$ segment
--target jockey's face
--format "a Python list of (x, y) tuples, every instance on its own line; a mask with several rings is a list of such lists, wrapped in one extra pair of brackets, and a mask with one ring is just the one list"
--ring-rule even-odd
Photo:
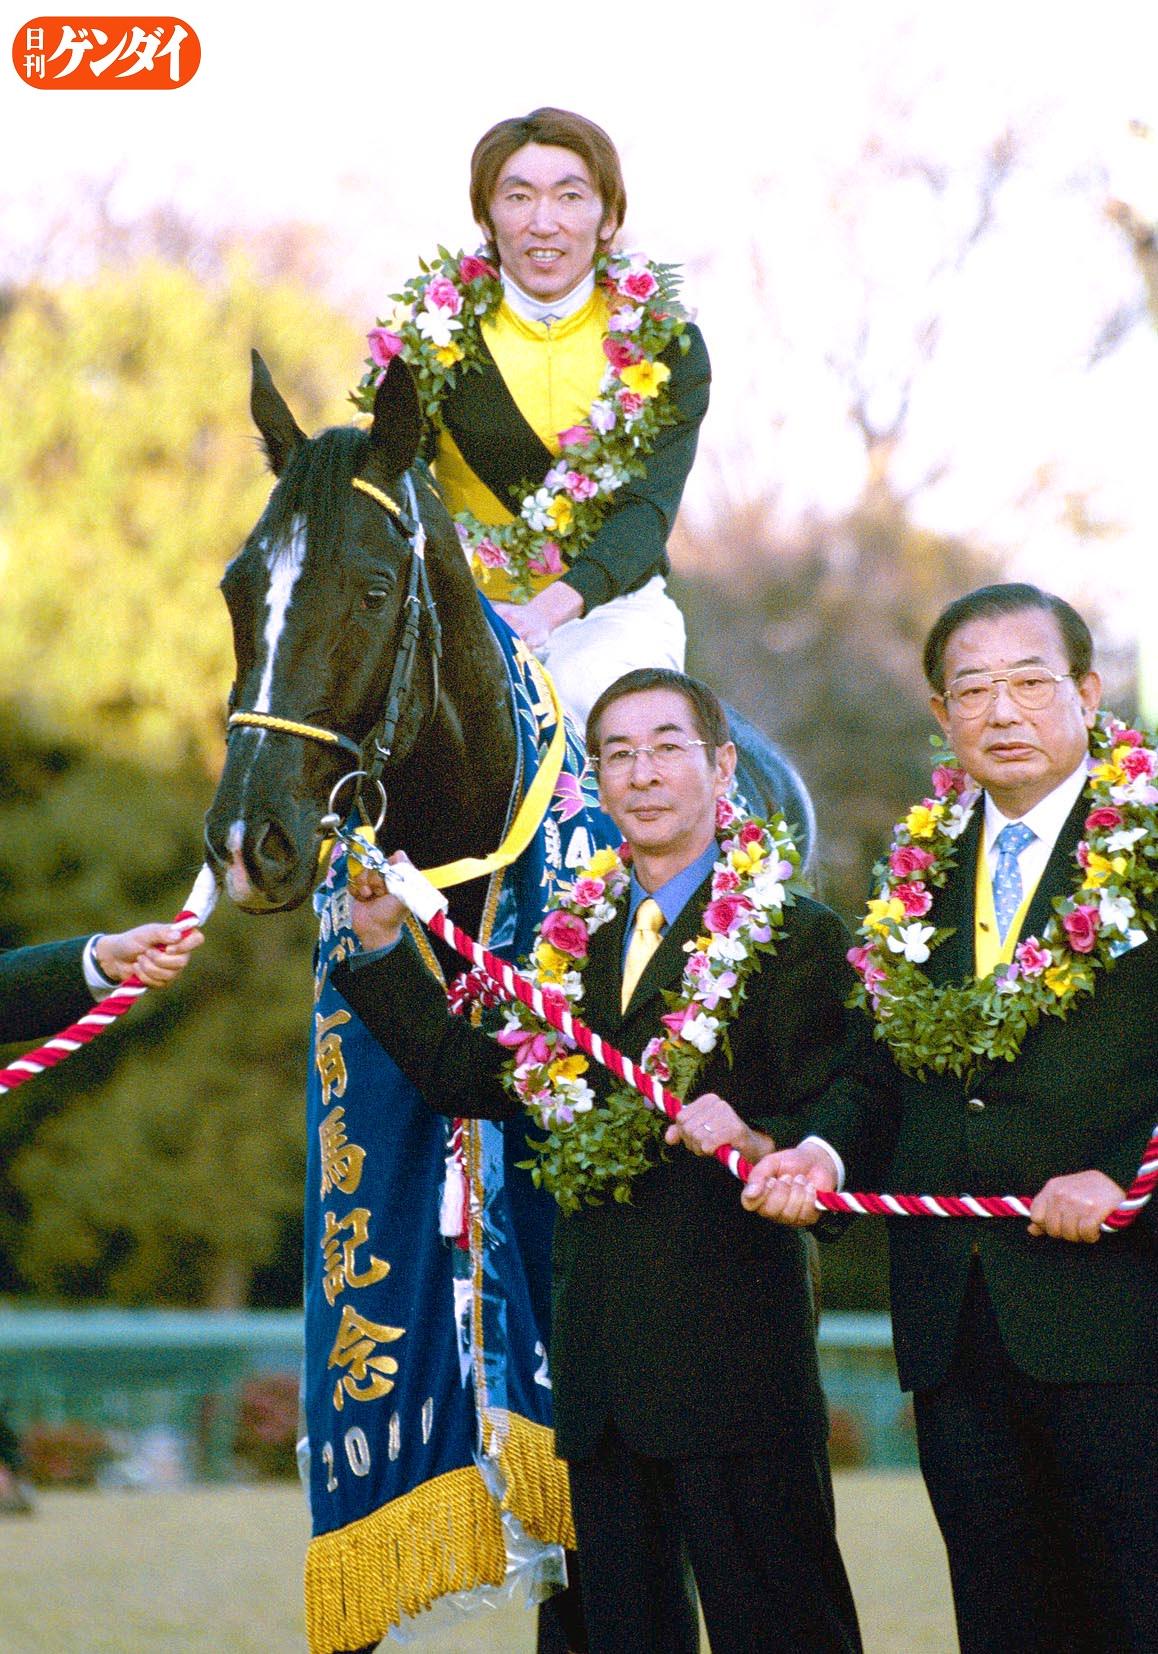
[(708, 757), (687, 700), (678, 690), (656, 689), (630, 693), (608, 705), (599, 719), (600, 800), (630, 845), (641, 881), (651, 890), (683, 869), (703, 852), (715, 836), (716, 799), (727, 792), (735, 767), (736, 749), (729, 740)]
[(491, 230), (501, 266), (522, 290), (539, 300), (552, 301), (568, 294), (591, 270), (600, 243), (613, 236), (615, 225), (605, 210), (584, 160), (563, 147), (531, 143), (516, 151), (502, 167), (490, 204)]

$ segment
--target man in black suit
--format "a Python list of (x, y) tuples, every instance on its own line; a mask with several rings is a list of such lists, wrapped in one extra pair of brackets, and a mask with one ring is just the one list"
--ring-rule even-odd
[[(961, 1645), (966, 1654), (1158, 1649), (1158, 1475), (1158, 1275), (1153, 1204), (1123, 1233), (1101, 1234), (1100, 1223), (1123, 1199), (1158, 1114), (1158, 948), (1135, 914), (1090, 994), (1079, 994), (1066, 1017), (1042, 1016), (1010, 1061), (982, 1061), (969, 1076), (894, 1074), (891, 1108), (815, 1110), (808, 1124), (845, 1159), (850, 1185), (916, 1193), (1032, 1194), (1032, 1220), (890, 1220), (893, 1322), (901, 1384), (913, 1391), (922, 1468), (948, 1552)], [(1055, 903), (1084, 881), (1074, 854), (1091, 811), (1087, 747), (1101, 692), (1088, 628), (1071, 606), (1029, 585), (983, 587), (950, 606), (933, 627), (924, 652), (933, 709), (963, 768), (985, 790), (957, 844), (956, 862), (925, 921), (952, 930), (923, 967), (937, 985), (983, 977), (1024, 938), (1041, 937)], [(814, 1218), (813, 1187), (835, 1188), (838, 1171), (819, 1143), (808, 1143), (757, 1165), (743, 1201), (749, 1208), (799, 1224)], [(1000, 837), (1011, 823), (1024, 825), (1004, 861)], [(1096, 878), (1080, 900), (1098, 904)]]
[(96, 935), (0, 952), (0, 1044), (48, 1037), (83, 1016), (120, 983), (135, 973), (148, 987), (164, 987), (182, 972), (190, 954), (204, 939), (197, 928), (183, 933), (171, 924), (149, 923), (122, 933)]
[[(799, 1136), (798, 1116), (845, 1081), (842, 1071), (857, 1060), (857, 1030), (843, 1004), (851, 983), (842, 924), (821, 905), (804, 898), (785, 911), (786, 932), (749, 982), (746, 1000), (730, 1025), (733, 1066), (716, 1049), (701, 1076), (705, 1090), (666, 1132), (671, 1149), (634, 1183), (632, 1201), (584, 1207), (556, 1224), (553, 1276), (552, 1372), (557, 1451), (569, 1462), (589, 1647), (597, 1654), (690, 1654), (699, 1647), (694, 1599), (685, 1581), (689, 1559), (715, 1654), (860, 1648), (854, 1607), (836, 1541), (810, 1283), (800, 1237), (745, 1213), (728, 1173), (705, 1158), (723, 1141), (750, 1157)], [(723, 712), (710, 690), (672, 670), (644, 669), (617, 679), (592, 708), (587, 747), (599, 759), (601, 799), (631, 845), (632, 896), (591, 938), (581, 1015), (637, 1061), (666, 1008), (662, 990), (676, 987), (711, 893), (717, 799), (727, 792), (736, 759)], [(334, 982), (434, 1108), (453, 1114), (509, 1119), (518, 1131), (520, 1110), (499, 1079), (504, 1050), (467, 1022), (447, 1015), (444, 996), (407, 939), (395, 948), (404, 911), (373, 874), (354, 885), (353, 923), (369, 952), (342, 964)], [(621, 1011), (621, 984), (634, 911), (651, 896), (664, 921), (662, 939)]]

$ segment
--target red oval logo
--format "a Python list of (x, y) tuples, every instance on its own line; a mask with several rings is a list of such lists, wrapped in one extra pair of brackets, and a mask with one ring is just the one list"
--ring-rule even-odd
[(46, 90), (172, 90), (188, 84), (200, 65), (201, 47), (195, 30), (181, 19), (167, 16), (60, 16), (35, 18), (17, 30), (11, 56), (18, 75), (27, 85)]

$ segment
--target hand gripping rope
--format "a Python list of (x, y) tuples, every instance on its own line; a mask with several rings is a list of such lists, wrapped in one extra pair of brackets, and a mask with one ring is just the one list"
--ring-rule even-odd
[[(487, 978), (506, 998), (520, 1001), (670, 1118), (677, 1118), (683, 1107), (680, 1099), (569, 1013), (556, 996), (546, 997), (535, 984), (454, 925), (447, 915), (447, 899), (410, 863), (389, 864), (381, 853), (359, 841), (354, 848), (362, 864), (378, 871), (394, 896), (403, 901), (419, 920), (483, 972)], [(816, 1205), (823, 1210), (860, 1215), (981, 1218), (1002, 1217), (1031, 1218), (1031, 1196), (941, 1196), (816, 1191)], [(1158, 1184), (1158, 1125), (1146, 1146), (1143, 1162), (1121, 1205), (1109, 1214), (1101, 1226), (1107, 1233), (1130, 1226)], [(737, 1150), (721, 1144), (713, 1156), (739, 1179), (746, 1182), (753, 1168)]]
[[(37, 1049), (22, 1056), (0, 1071), (0, 1096), (10, 1092), (20, 1085), (60, 1063), (117, 1021), (149, 989), (137, 976), (131, 975), (75, 1023)], [(198, 928), (208, 919), (216, 900), (217, 888), (215, 876), (207, 866), (203, 866), (183, 907), (173, 922), (182, 931)]]

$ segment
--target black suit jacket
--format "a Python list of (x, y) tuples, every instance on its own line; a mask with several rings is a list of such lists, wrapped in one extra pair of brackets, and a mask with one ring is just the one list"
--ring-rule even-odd
[(56, 1033), (94, 1008), (94, 1000), (83, 975), (83, 953), (88, 937), (0, 952), (0, 1044), (40, 1039)]
[[(558, 1451), (571, 1460), (590, 1456), (609, 1417), (634, 1450), (661, 1457), (770, 1450), (787, 1439), (822, 1442), (827, 1427), (815, 1352), (813, 1305), (802, 1236), (743, 1211), (738, 1183), (720, 1165), (677, 1146), (635, 1182), (631, 1203), (591, 1206), (556, 1222), (553, 1267), (552, 1373)], [(844, 956), (849, 937), (831, 911), (805, 898), (787, 912), (787, 935), (750, 982), (746, 1001), (731, 1025), (732, 1069), (717, 1050), (696, 1089), (724, 1094), (750, 1124), (760, 1125), (783, 1144), (797, 1141), (802, 1113), (829, 1091), (851, 1085), (864, 1033), (843, 1005), (853, 978)], [(516, 1121), (519, 1110), (498, 1079), (505, 1052), (484, 1034), (446, 1012), (444, 996), (408, 943), (385, 956), (348, 961), (335, 972), (335, 984), (436, 1111)], [(710, 890), (706, 882), (674, 922), (646, 969), (624, 1018), (619, 1009), (624, 913), (594, 934), (582, 1013), (591, 1026), (636, 1059), (660, 1026), (663, 988), (677, 986), (686, 958), (682, 945), (696, 934)], [(606, 1093), (609, 1077), (595, 1069), (588, 1077)]]
[[(845, 1154), (850, 1186), (913, 1193), (1036, 1194), (1051, 1177), (1096, 1167), (1126, 1188), (1136, 1172), (1158, 1113), (1158, 942), (1151, 939), (1098, 973), (1094, 995), (1079, 1002), (1064, 1021), (1046, 1016), (1029, 1032), (1013, 1062), (989, 1062), (968, 1086), (953, 1077), (930, 1076), (924, 1083), (898, 1073), (890, 1062), (875, 1108), (822, 1109), (810, 1124)], [(1005, 1347), (1017, 1366), (1037, 1379), (1061, 1382), (1158, 1382), (1158, 1269), (1153, 1202), (1133, 1228), (1090, 1245), (1030, 1237), (1024, 1220), (889, 1220), (893, 1324), (901, 1382), (906, 1389), (931, 1387), (944, 1377), (951, 1358), (972, 1249), (976, 1246)], [(928, 918), (956, 932), (934, 950), (926, 970), (937, 984), (962, 981), (972, 974), (976, 863), (983, 811), (979, 804), (960, 843), (957, 865)], [(1021, 935), (1041, 935), (1056, 899), (1073, 888), (1074, 853), (1089, 806), (1083, 795), (1063, 828), (1027, 913)]]

